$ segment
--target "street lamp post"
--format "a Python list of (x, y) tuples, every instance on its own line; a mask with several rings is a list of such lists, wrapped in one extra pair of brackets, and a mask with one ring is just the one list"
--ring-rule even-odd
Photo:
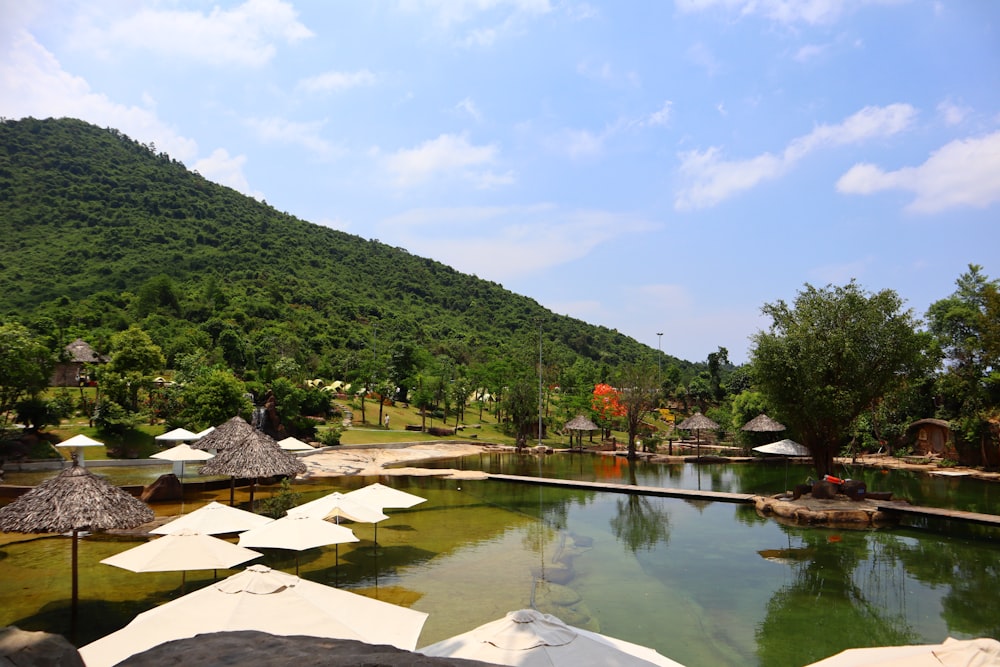
[(658, 383), (662, 383), (662, 377), (661, 379), (662, 369), (662, 349), (661, 344), (662, 340), (663, 332), (659, 332), (656, 334), (658, 337)]

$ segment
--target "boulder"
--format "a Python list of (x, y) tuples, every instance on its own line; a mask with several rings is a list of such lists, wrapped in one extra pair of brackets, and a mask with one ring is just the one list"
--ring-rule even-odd
[(139, 498), (144, 502), (173, 501), (181, 500), (183, 492), (182, 486), (178, 478), (172, 472), (161, 476), (151, 484), (144, 488)]
[(831, 499), (835, 498), (839, 490), (838, 486), (830, 482), (822, 480), (813, 484), (811, 494), (814, 499)]
[(275, 665), (294, 665), (298, 667), (392, 667), (401, 666), (424, 667), (485, 667), (486, 663), (464, 659), (432, 657), (386, 645), (373, 645), (358, 641), (307, 636), (279, 636), (257, 631), (237, 631), (205, 634), (165, 643), (133, 656), (119, 663), (120, 667), (156, 667), (198, 665), (231, 665), (241, 667), (269, 667)]
[(0, 629), (0, 665), (22, 667), (84, 667), (84, 663), (76, 648), (70, 642), (60, 635), (43, 632), (31, 632), (22, 630), (14, 626), (8, 626)]

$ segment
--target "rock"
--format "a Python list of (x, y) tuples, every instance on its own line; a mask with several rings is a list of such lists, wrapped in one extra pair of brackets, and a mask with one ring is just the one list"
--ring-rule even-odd
[(43, 632), (32, 632), (21, 630), (13, 625), (0, 629), (0, 665), (20, 667), (84, 667), (84, 662), (76, 649), (70, 642), (60, 635)]
[(161, 476), (151, 484), (144, 488), (140, 498), (143, 502), (174, 501), (182, 499), (183, 490), (180, 482), (174, 473), (168, 473)]
[(830, 482), (823, 480), (813, 483), (811, 494), (813, 498), (820, 499), (831, 499), (835, 498), (839, 490), (837, 486)]
[(298, 667), (392, 667), (401, 666), (424, 667), (484, 667), (487, 663), (463, 659), (432, 657), (386, 645), (373, 645), (358, 641), (307, 636), (279, 636), (257, 631), (240, 631), (205, 634), (190, 638), (168, 642), (133, 656), (120, 663), (120, 667), (159, 667), (197, 665), (252, 667), (269, 667), (273, 665), (294, 665)]

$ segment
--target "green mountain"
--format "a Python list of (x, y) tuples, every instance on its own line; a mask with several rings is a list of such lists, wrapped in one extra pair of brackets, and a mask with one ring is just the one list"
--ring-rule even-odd
[[(624, 362), (646, 359), (655, 364), (656, 351), (613, 330), (551, 313), (529, 298), (404, 250), (304, 221), (205, 179), (171, 158), (118, 132), (71, 119), (23, 120), (0, 122), (0, 310), (5, 320), (17, 319), (50, 337), (58, 347), (79, 336), (102, 350), (114, 332), (139, 323), (163, 349), (170, 364), (178, 354), (207, 349), (239, 370), (263, 368), (279, 359), (294, 359), (309, 376), (345, 376), (375, 349), (449, 359), (456, 364), (486, 363), (493, 358), (537, 358), (541, 330), (547, 361), (565, 368), (581, 364), (602, 373)], [(689, 372), (691, 364), (664, 356), (663, 360)]]

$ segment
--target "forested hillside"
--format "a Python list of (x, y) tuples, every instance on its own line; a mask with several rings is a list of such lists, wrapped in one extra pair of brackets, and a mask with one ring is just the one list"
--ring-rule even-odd
[[(118, 132), (71, 119), (25, 120), (0, 122), (0, 309), (5, 321), (18, 320), (49, 339), (56, 350), (78, 336), (106, 351), (111, 335), (138, 323), (164, 351), (168, 367), (182, 354), (205, 349), (238, 372), (263, 369), (282, 360), (292, 360), (308, 377), (345, 377), (375, 350), (398, 357), (419, 355), (449, 364), (485, 364), (497, 359), (537, 358), (539, 330), (555, 381), (572, 367), (596, 377), (625, 362), (655, 359), (656, 351), (612, 330), (551, 313), (532, 300), (406, 251), (304, 221), (205, 179), (169, 157)], [(664, 356), (663, 362), (687, 374), (692, 365)]]

